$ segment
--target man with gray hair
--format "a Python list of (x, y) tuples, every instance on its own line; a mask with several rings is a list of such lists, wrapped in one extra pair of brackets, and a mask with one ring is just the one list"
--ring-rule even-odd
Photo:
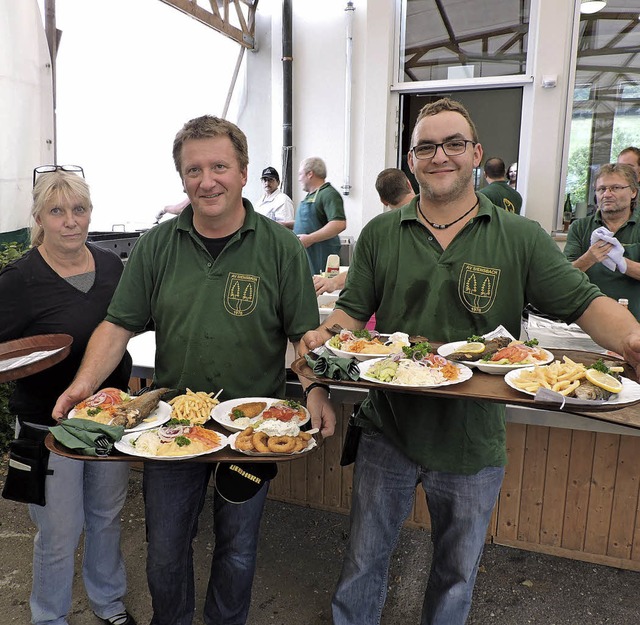
[(636, 185), (636, 173), (629, 164), (604, 164), (596, 173), (596, 196), (598, 208), (595, 214), (577, 220), (571, 224), (567, 236), (564, 253), (574, 266), (586, 273), (592, 283), (596, 284), (602, 292), (614, 299), (627, 299), (629, 309), (636, 318), (640, 319), (640, 217), (637, 210), (638, 189)]
[(299, 167), (298, 178), (303, 189), (307, 194), (300, 204), (296, 212), (293, 230), (305, 247), (308, 255), (310, 268), (312, 275), (319, 274), (325, 270), (327, 258), (330, 254), (338, 254), (340, 249), (339, 233), (346, 229), (346, 220), (342, 198), (339, 193), (330, 183), (326, 182), (327, 169), (323, 160), (317, 157), (304, 159)]

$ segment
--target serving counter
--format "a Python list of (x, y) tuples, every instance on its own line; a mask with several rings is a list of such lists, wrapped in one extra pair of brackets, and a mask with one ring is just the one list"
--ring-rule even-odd
[[(640, 571), (640, 448), (640, 428), (601, 419), (603, 412), (586, 416), (507, 404), (507, 443), (508, 463), (502, 489), (490, 526), (487, 540), (494, 543), (585, 561)], [(352, 466), (340, 467), (340, 457), (348, 420), (356, 404), (365, 398), (367, 391), (354, 385), (333, 386), (331, 395), (337, 416), (336, 433), (312, 454), (280, 465), (278, 474), (270, 489), (269, 498), (299, 505), (348, 514), (351, 502)], [(150, 379), (153, 371), (152, 337), (141, 335), (130, 342), (135, 372), (143, 375), (145, 381), (131, 380), (138, 386)], [(429, 516), (423, 491), (419, 487), (406, 525), (429, 529)], [(302, 395), (301, 386), (295, 375), (288, 371), (287, 397), (299, 399)], [(640, 407), (627, 408), (630, 420), (640, 422)], [(294, 359), (289, 351), (288, 364)]]

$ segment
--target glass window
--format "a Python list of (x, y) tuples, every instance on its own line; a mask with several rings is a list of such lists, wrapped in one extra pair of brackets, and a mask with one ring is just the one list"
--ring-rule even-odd
[(407, 82), (516, 75), (525, 73), (530, 4), (530, 0), (486, 0), (471, 2), (467, 0), (406, 0), (403, 4), (401, 64), (399, 82)]
[(580, 16), (575, 78), (571, 119), (565, 192), (569, 194), (575, 213), (576, 205), (580, 203), (579, 217), (588, 212), (595, 210), (594, 175), (600, 165), (616, 161), (620, 150), (630, 146), (640, 147), (640, 30), (639, 9), (636, 0), (609, 0), (607, 7), (596, 14), (584, 14)]

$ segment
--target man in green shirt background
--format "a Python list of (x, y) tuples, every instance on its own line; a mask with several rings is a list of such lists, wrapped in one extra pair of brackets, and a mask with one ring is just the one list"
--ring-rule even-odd
[[(344, 288), (333, 312), (321, 327), (304, 335), (301, 346), (314, 350), (331, 337), (326, 328), (336, 323), (348, 329), (361, 329), (374, 312), (380, 333), (399, 331), (426, 336), (434, 341), (448, 342), (486, 333), (503, 324), (512, 335), (519, 336), (522, 310), (528, 301), (541, 310), (578, 324), (602, 345), (623, 355), (634, 367), (640, 363), (640, 327), (630, 313), (605, 296), (565, 259), (558, 247), (539, 224), (506, 211), (473, 190), (473, 170), (482, 162), (482, 150), (473, 121), (460, 103), (447, 99), (426, 105), (418, 115), (407, 160), (420, 186), (419, 196), (400, 209), (377, 216), (363, 227)], [(402, 525), (411, 508), (416, 485), (421, 483), (426, 493), (431, 522), (433, 556), (420, 625), (461, 625), (466, 621), (486, 532), (503, 478), (506, 455), (505, 406), (491, 403), (371, 390), (355, 419), (362, 428), (354, 469), (350, 537), (332, 607), (334, 625), (379, 625), (386, 594), (389, 562)]]
[(522, 197), (519, 192), (512, 188), (507, 180), (506, 167), (504, 161), (496, 157), (486, 159), (484, 167), (484, 175), (488, 185), (478, 191), (483, 194), (491, 200), (494, 204), (503, 208), (509, 212), (520, 214), (522, 203)]
[(569, 227), (564, 253), (574, 266), (586, 273), (592, 283), (596, 284), (603, 293), (616, 300), (627, 299), (629, 309), (636, 319), (640, 319), (640, 216), (637, 209), (638, 190), (635, 171), (627, 164), (604, 164), (596, 173), (596, 197), (598, 209), (594, 214), (574, 221)]
[(293, 230), (305, 247), (308, 255), (311, 274), (316, 275), (325, 271), (327, 258), (330, 254), (339, 254), (341, 243), (338, 235), (346, 229), (346, 219), (343, 200), (340, 194), (330, 183), (326, 182), (327, 170), (326, 165), (323, 160), (317, 157), (310, 157), (301, 162), (298, 174), (298, 178), (303, 189), (307, 194), (300, 204), (296, 212)]

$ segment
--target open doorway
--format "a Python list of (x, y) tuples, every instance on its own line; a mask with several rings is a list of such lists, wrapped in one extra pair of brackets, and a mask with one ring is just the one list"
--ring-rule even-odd
[[(477, 128), (485, 159), (492, 157), (503, 158), (507, 168), (518, 161), (522, 103), (522, 87), (511, 88), (474, 90), (451, 92), (401, 94), (401, 102), (399, 160), (398, 166), (407, 174), (418, 193), (418, 186), (407, 164), (407, 154), (410, 148), (411, 134), (418, 115), (422, 107), (441, 98), (446, 97), (459, 101), (466, 107)], [(486, 185), (482, 172), (482, 167), (478, 167), (474, 174), (475, 189), (479, 189)]]

